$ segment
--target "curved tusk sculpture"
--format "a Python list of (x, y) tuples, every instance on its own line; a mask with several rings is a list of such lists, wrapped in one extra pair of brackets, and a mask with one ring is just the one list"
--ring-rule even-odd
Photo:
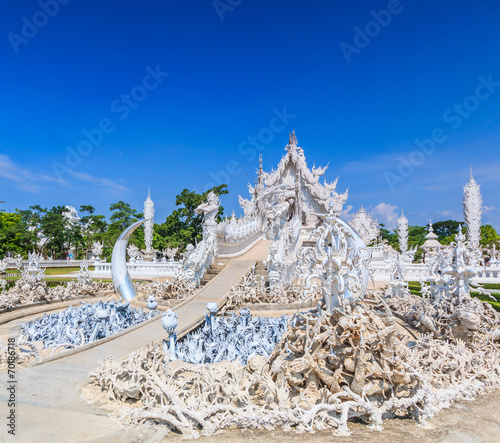
[(126, 300), (130, 301), (138, 295), (134, 287), (127, 268), (126, 257), (126, 250), (129, 239), (134, 231), (142, 224), (148, 220), (144, 219), (134, 223), (123, 232), (115, 243), (112, 254), (111, 265), (111, 271), (114, 288), (116, 293)]

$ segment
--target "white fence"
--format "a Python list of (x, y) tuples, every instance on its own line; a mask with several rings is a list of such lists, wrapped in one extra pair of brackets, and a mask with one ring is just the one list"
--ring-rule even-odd
[(240, 255), (248, 250), (263, 237), (262, 232), (255, 232), (254, 234), (242, 241), (238, 243), (226, 242), (219, 241), (218, 245), (219, 251), (219, 256), (224, 257), (230, 257)]
[[(43, 268), (62, 267), (79, 267), (84, 260), (39, 260), (39, 266)], [(8, 269), (13, 269), (17, 268), (17, 262), (12, 259), (6, 258), (7, 266)], [(22, 260), (22, 266), (28, 266), (28, 260)], [(86, 262), (91, 263), (91, 260)]]
[[(426, 281), (429, 277), (429, 271), (426, 264), (418, 263), (407, 264), (401, 263), (401, 267), (406, 281)], [(477, 275), (473, 278), (479, 283), (496, 283), (500, 284), (500, 266), (478, 267), (476, 269)], [(390, 281), (394, 266), (389, 263), (371, 263), (375, 271), (373, 277), (375, 281)]]
[[(128, 262), (127, 267), (130, 274), (141, 274), (145, 276), (162, 276), (173, 277), (179, 273), (182, 268), (181, 262), (169, 261), (167, 262)], [(92, 273), (93, 276), (106, 277), (111, 277), (111, 263), (99, 262), (94, 262), (95, 269)]]

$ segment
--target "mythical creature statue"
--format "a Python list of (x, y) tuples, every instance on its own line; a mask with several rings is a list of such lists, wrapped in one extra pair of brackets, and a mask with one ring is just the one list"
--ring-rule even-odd
[(217, 230), (217, 222), (216, 220), (220, 205), (220, 201), (218, 196), (212, 191), (207, 195), (207, 202), (200, 204), (195, 210), (195, 214), (199, 215), (203, 213), (203, 236), (208, 235), (214, 235)]

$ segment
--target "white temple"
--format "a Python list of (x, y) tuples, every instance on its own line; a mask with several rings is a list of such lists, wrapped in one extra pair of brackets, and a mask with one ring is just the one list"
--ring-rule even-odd
[(349, 223), (356, 231), (361, 237), (366, 245), (368, 245), (377, 239), (380, 233), (377, 220), (373, 220), (373, 219), (366, 211), (363, 206), (362, 206)]
[(80, 223), (80, 219), (81, 220), (75, 207), (68, 205), (65, 206), (66, 211), (63, 212), (63, 216), (73, 225)]
[(303, 149), (298, 147), (295, 132), (291, 133), (286, 149), (286, 153), (281, 160), (276, 170), (267, 173), (262, 171), (262, 158), (260, 162), (257, 180), (255, 187), (249, 186), (250, 200), (239, 197), (240, 204), (244, 210), (245, 216), (250, 217), (257, 217), (261, 219), (266, 232), (271, 238), (276, 237), (287, 222), (295, 219), (305, 226), (314, 227), (320, 223), (320, 217), (328, 214), (330, 201), (333, 202), (335, 212), (340, 213), (347, 198), (347, 191), (341, 195), (336, 192), (337, 180), (331, 183), (319, 183), (320, 177), (327, 171), (327, 166), (309, 169), (306, 162)]

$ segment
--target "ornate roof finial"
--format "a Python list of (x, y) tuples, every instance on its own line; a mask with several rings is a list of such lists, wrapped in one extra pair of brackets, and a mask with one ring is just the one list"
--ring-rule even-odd
[(289, 137), (289, 145), (292, 146), (297, 146), (297, 139), (295, 134), (295, 130), (292, 130), (292, 132)]

